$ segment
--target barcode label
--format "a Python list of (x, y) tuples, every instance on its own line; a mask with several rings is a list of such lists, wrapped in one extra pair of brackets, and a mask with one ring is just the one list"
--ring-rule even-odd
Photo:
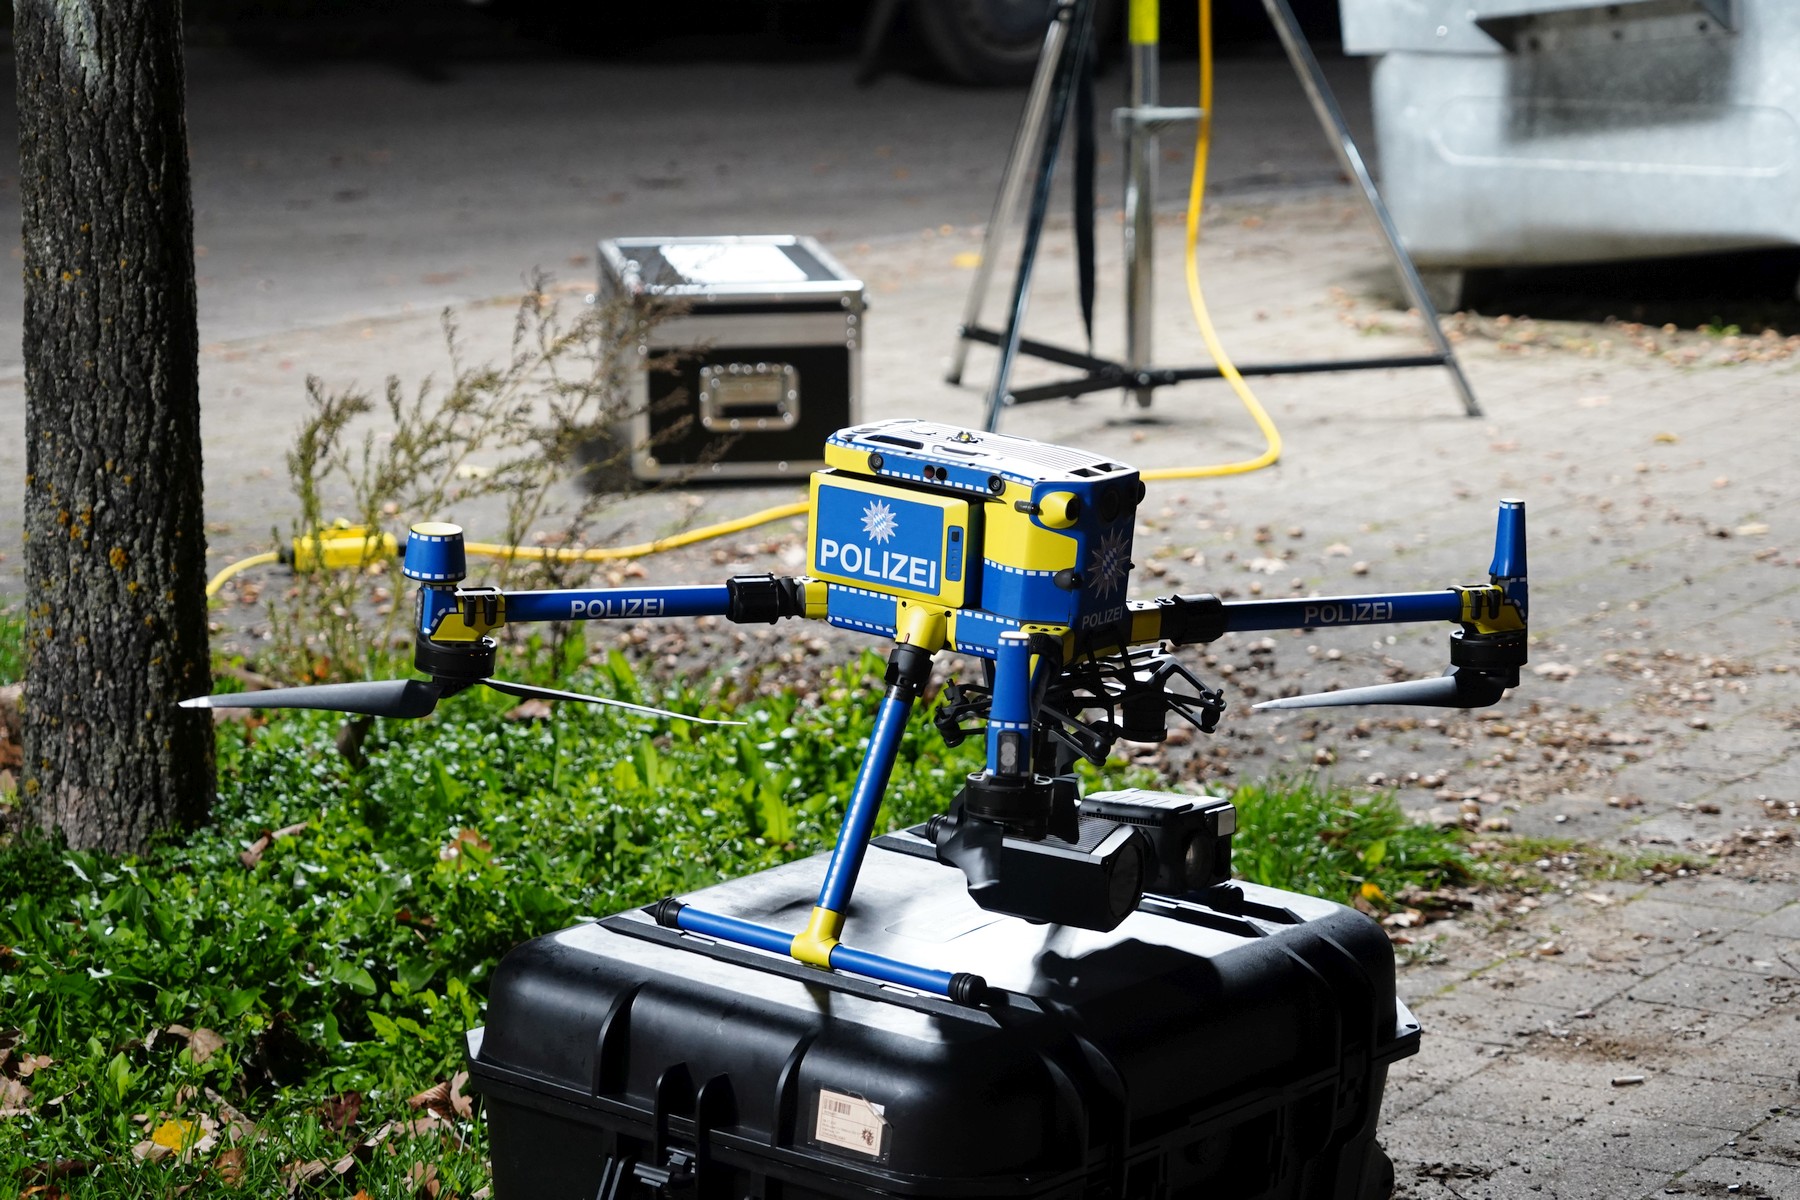
[(817, 1106), (814, 1136), (815, 1142), (879, 1159), (886, 1157), (888, 1128), (883, 1107), (856, 1095), (821, 1089)]

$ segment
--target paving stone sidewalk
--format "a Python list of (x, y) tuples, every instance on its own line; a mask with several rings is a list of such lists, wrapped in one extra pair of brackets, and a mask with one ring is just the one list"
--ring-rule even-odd
[[(1138, 595), (1197, 589), (1234, 597), (1427, 589), (1486, 577), (1495, 500), (1514, 494), (1529, 502), (1534, 645), (1524, 685), (1498, 707), (1476, 714), (1250, 713), (1249, 703), (1274, 694), (1438, 673), (1446, 662), (1445, 630), (1402, 628), (1224, 640), (1191, 665), (1225, 685), (1232, 704), (1219, 736), (1169, 768), (1210, 778), (1323, 765), (1350, 784), (1393, 788), (1415, 814), (1542, 840), (1547, 893), (1488, 897), (1453, 919), (1402, 930), (1400, 991), (1426, 1027), (1422, 1053), (1395, 1068), (1383, 1116), (1402, 1198), (1800, 1196), (1800, 822), (1800, 639), (1800, 442), (1792, 416), (1800, 375), (1794, 344), (1725, 332), (1458, 317), (1451, 324), (1486, 415), (1467, 419), (1439, 370), (1283, 377), (1255, 383), (1287, 442), (1280, 466), (1251, 475), (1155, 485), (1137, 537)], [(1348, 194), (1335, 191), (1215, 206), (1207, 225), (1205, 282), (1224, 341), (1242, 361), (1418, 352), (1417, 319), (1397, 309), (1379, 246)], [(208, 491), (214, 566), (262, 548), (291, 511), (281, 464), (309, 372), (340, 388), (444, 371), (436, 315), (422, 312), (204, 349)], [(979, 232), (945, 228), (902, 239), (832, 247), (870, 285), (865, 414), (979, 423), (991, 353), (976, 352), (965, 389), (941, 381)], [(1228, 390), (1208, 383), (1162, 393), (1149, 411), (1123, 408), (1114, 393), (1008, 411), (1005, 430), (1108, 452), (1143, 468), (1252, 458), (1262, 442)], [(654, 495), (622, 504), (609, 531), (632, 539), (793, 499), (785, 484), (702, 490), (693, 505)], [(734, 569), (792, 569), (799, 530), (782, 526), (652, 562), (652, 577), (684, 581)], [(1033, 336), (1080, 346), (1068, 237), (1055, 229), (1046, 240), (1028, 324)], [(1179, 220), (1165, 221), (1156, 339), (1165, 365), (1205, 361), (1178, 291)], [(472, 355), (495, 350), (510, 327), (510, 299), (459, 313)], [(1119, 350), (1117, 239), (1103, 237), (1099, 350)], [(17, 514), (0, 514), (0, 595), (19, 590)], [(0, 494), (20, 489), (21, 451), (0, 443)], [(1025, 361), (1016, 383), (1054, 377), (1056, 369)], [(19, 400), (17, 378), (0, 380), (0, 407)]]

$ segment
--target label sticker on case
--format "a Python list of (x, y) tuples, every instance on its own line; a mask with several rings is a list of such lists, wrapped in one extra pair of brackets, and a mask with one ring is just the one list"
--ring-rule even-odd
[(837, 1147), (878, 1159), (886, 1158), (889, 1126), (884, 1116), (883, 1106), (874, 1104), (859, 1096), (822, 1089), (819, 1093), (814, 1134), (816, 1143)]

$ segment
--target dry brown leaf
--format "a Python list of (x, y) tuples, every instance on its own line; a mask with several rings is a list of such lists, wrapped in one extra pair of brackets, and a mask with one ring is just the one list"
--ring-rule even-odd
[(135, 1159), (152, 1163), (159, 1162), (173, 1155), (174, 1151), (164, 1144), (147, 1139), (134, 1145), (131, 1152)]
[(222, 1184), (229, 1188), (241, 1187), (243, 1180), (247, 1150), (240, 1146), (233, 1146), (223, 1151), (214, 1162), (214, 1170)]
[(31, 1106), (32, 1092), (25, 1084), (13, 1079), (0, 1077), (0, 1117), (22, 1115), (32, 1112)]
[(458, 828), (453, 833), (450, 842), (440, 849), (439, 858), (443, 861), (455, 861), (461, 857), (466, 846), (484, 852), (492, 850), (492, 844), (476, 830), (465, 828)]
[(320, 1106), (320, 1113), (327, 1125), (341, 1133), (345, 1132), (358, 1122), (363, 1095), (357, 1091), (349, 1091), (328, 1099)]
[(224, 1119), (228, 1133), (233, 1140), (246, 1140), (259, 1139), (264, 1136), (263, 1131), (246, 1117), (214, 1089), (208, 1087), (204, 1089), (205, 1098), (216, 1107), (220, 1117)]
[(309, 823), (299, 822), (282, 828), (266, 832), (240, 854), (240, 860), (246, 868), (254, 867), (273, 842), (305, 832)]
[(387, 1121), (360, 1144), (365, 1148), (373, 1148), (390, 1138), (414, 1138), (447, 1131), (451, 1128), (448, 1121), (428, 1109), (418, 1116), (407, 1121)]
[(449, 1098), (451, 1110), (455, 1115), (468, 1119), (473, 1117), (473, 1102), (464, 1090), (469, 1080), (469, 1074), (466, 1070), (454, 1073), (450, 1082), (450, 1091)]
[(419, 1137), (432, 1135), (444, 1131), (449, 1122), (430, 1110), (406, 1122), (396, 1122), (396, 1132), (407, 1137)]
[(224, 1044), (223, 1037), (210, 1029), (202, 1027), (193, 1030), (189, 1038), (188, 1048), (193, 1060), (197, 1064), (206, 1063)]
[(422, 1163), (414, 1163), (408, 1171), (407, 1179), (415, 1195), (422, 1192), (435, 1200), (439, 1193), (441, 1187), (436, 1166), (432, 1164)]
[(326, 1173), (328, 1166), (323, 1160), (309, 1160), (304, 1162), (291, 1162), (281, 1166), (281, 1174), (286, 1177), (286, 1186), (288, 1193), (292, 1195), (308, 1184), (321, 1177)]
[[(59, 1179), (84, 1175), (92, 1171), (96, 1165), (93, 1161), (65, 1158), (36, 1163), (26, 1174), (26, 1178), (42, 1183)], [(29, 1195), (29, 1191), (23, 1194)]]
[(427, 1108), (434, 1112), (441, 1112), (448, 1109), (450, 1094), (450, 1083), (441, 1082), (408, 1098), (407, 1103), (412, 1108)]
[(21, 1079), (28, 1077), (36, 1071), (52, 1065), (56, 1061), (47, 1055), (38, 1055), (26, 1054), (17, 1059), (14, 1073)]
[(529, 698), (503, 715), (504, 719), (515, 722), (548, 720), (553, 712), (551, 705), (541, 698)]

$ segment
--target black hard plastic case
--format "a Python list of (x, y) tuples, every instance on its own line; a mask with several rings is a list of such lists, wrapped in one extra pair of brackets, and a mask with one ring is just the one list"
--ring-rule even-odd
[[(1339, 904), (1246, 884), (1212, 894), (1210, 905), (1151, 897), (1110, 934), (1039, 925), (982, 911), (968, 898), (961, 873), (936, 863), (919, 840), (896, 834), (870, 850), (846, 925), (850, 945), (942, 969), (981, 973), (995, 991), (988, 1004), (973, 1008), (666, 929), (636, 911), (533, 940), (507, 955), (493, 980), (487, 1026), (470, 1034), (470, 1069), (490, 1121), (495, 1200), (611, 1200), (617, 1198), (1013, 1197), (1132, 1200), (1378, 1200), (1391, 1192), (1392, 1171), (1374, 1139), (1388, 1064), (1416, 1051), (1420, 1029), (1395, 996), (1392, 948), (1374, 921)], [(685, 896), (709, 910), (800, 930), (818, 892), (823, 856)]]

